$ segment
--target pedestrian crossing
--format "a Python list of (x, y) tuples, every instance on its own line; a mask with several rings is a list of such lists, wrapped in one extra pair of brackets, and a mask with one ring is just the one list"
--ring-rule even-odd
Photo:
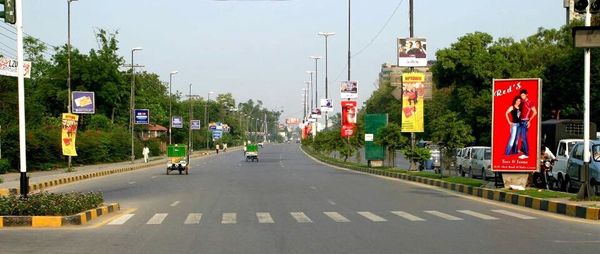
[[(327, 222), (337, 223), (368, 222), (381, 223), (398, 221), (403, 222), (435, 222), (444, 221), (453, 222), (469, 220), (498, 221), (504, 219), (532, 220), (537, 218), (531, 216), (511, 211), (498, 209), (486, 211), (459, 210), (449, 211), (428, 210), (417, 212), (397, 211), (375, 212), (367, 211), (347, 212), (343, 214), (339, 212), (331, 211), (319, 213), (317, 212), (311, 213), (310, 218), (305, 212), (291, 212), (287, 214), (277, 213), (275, 217), (269, 212), (256, 212), (254, 215), (258, 224), (273, 224), (280, 221), (290, 220), (300, 224), (304, 223)], [(186, 217), (178, 218), (173, 218), (167, 213), (156, 213), (145, 220), (135, 213), (125, 214), (117, 217), (106, 224), (110, 226), (116, 226), (141, 222), (147, 225), (161, 225), (166, 221), (173, 222), (182, 221), (184, 225), (199, 225), (205, 215), (202, 213), (188, 213)], [(238, 212), (226, 212), (219, 214), (220, 220), (220, 224), (227, 225), (238, 224)], [(239, 214), (244, 218), (243, 222), (248, 223), (248, 214)], [(219, 223), (219, 221), (214, 220), (214, 216), (210, 216), (210, 222), (215, 223)]]

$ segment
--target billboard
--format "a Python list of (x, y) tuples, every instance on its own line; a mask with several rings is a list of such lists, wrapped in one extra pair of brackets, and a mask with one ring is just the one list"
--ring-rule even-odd
[(498, 79), (493, 81), (492, 118), (492, 131), (491, 162), (492, 170), (500, 172), (530, 172), (535, 171), (539, 168), (540, 142), (540, 131), (541, 127), (539, 115), (539, 111), (541, 108), (541, 88), (542, 84), (541, 79)]
[(191, 120), (190, 124), (190, 128), (193, 130), (200, 130), (201, 128), (201, 124), (200, 120)]
[(342, 81), (340, 89), (340, 97), (343, 99), (353, 99), (358, 98), (357, 87), (359, 82), (355, 81)]
[(286, 124), (289, 125), (296, 125), (300, 124), (300, 119), (298, 118), (287, 118), (286, 120)]
[(334, 110), (333, 107), (332, 99), (330, 98), (320, 99), (320, 108), (322, 112), (331, 112)]
[(403, 67), (418, 67), (427, 66), (426, 39), (422, 38), (398, 38), (397, 49), (398, 47), (398, 66)]
[(71, 96), (73, 108), (72, 107), (72, 112), (76, 114), (94, 114), (95, 112), (95, 96), (94, 92), (77, 91), (73, 91)]
[[(17, 69), (17, 61), (13, 59), (2, 57), (0, 57), (0, 75), (7, 76), (16, 77), (18, 76)], [(31, 74), (31, 62), (27, 61), (24, 61), (24, 77), (26, 78), (30, 78)]]
[(342, 115), (341, 137), (349, 137), (354, 135), (356, 127), (356, 121), (358, 112), (357, 111), (357, 101), (341, 101)]
[(67, 113), (62, 113), (62, 130), (61, 137), (62, 149), (63, 155), (68, 156), (77, 156), (75, 144), (78, 124), (78, 115)]
[(134, 124), (149, 124), (149, 109), (135, 109), (134, 112)]
[(171, 122), (171, 127), (174, 128), (183, 128), (183, 118), (180, 116), (173, 116)]
[(403, 83), (402, 96), (402, 124), (401, 131), (414, 133), (417, 132), (424, 132), (424, 90), (425, 75), (422, 73), (404, 73), (402, 79)]
[(322, 117), (322, 113), (320, 108), (314, 108), (311, 112), (311, 118), (316, 119), (320, 119)]

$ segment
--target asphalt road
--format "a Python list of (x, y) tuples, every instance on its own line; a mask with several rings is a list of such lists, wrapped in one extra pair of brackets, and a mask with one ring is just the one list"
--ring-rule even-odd
[(303, 154), (297, 144), (279, 144), (266, 146), (260, 153), (260, 162), (244, 162), (240, 151), (231, 152), (194, 160), (190, 175), (165, 175), (164, 166), (94, 179), (53, 189), (52, 191), (103, 191), (107, 202), (121, 202), (122, 212), (92, 226), (81, 228), (59, 229), (0, 229), (0, 253), (242, 253), (497, 253), (597, 253), (600, 248), (600, 224), (586, 223), (559, 219), (543, 214), (463, 197), (430, 187), (337, 169), (320, 164)]

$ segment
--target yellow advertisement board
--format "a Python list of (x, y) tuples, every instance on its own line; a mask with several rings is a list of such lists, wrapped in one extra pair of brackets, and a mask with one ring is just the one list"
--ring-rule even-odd
[(68, 156), (77, 156), (75, 144), (76, 140), (77, 129), (78, 123), (78, 115), (67, 113), (62, 113), (62, 132), (61, 139), (63, 155)]
[(424, 100), (425, 86), (424, 88), (425, 76), (423, 73), (405, 73), (402, 78), (403, 82), (402, 110), (402, 123), (401, 132), (424, 132)]

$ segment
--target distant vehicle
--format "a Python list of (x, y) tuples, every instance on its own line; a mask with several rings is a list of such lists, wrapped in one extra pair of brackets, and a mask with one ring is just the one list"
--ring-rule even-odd
[(262, 148), (264, 147), (264, 143), (262, 142), (260, 142), (259, 144), (258, 142), (258, 146)]
[(461, 161), (461, 162), (458, 166), (458, 173), (463, 177), (467, 175), (467, 173), (471, 176), (472, 176), (473, 164), (473, 160), (474, 156), (477, 151), (482, 151), (486, 149), (490, 149), (490, 147), (480, 146), (469, 146), (471, 147), (466, 147), (462, 154)]
[[(582, 184), (584, 179), (582, 175), (583, 171), (583, 166), (584, 142), (578, 142), (573, 148), (567, 163), (567, 169), (565, 179), (566, 190), (571, 191), (578, 190)], [(590, 141), (591, 157), (589, 167), (590, 184), (593, 191), (598, 195), (600, 194), (600, 141)]]
[(301, 143), (300, 139), (296, 139), (296, 143), (298, 144)]
[(460, 164), (461, 166), (463, 159), (463, 154), (466, 150), (466, 148), (458, 148), (456, 152), (455, 159), (455, 168), (458, 170)]
[(473, 149), (473, 154), (469, 170), (469, 174), (473, 179), (477, 176), (486, 181), (489, 178), (494, 178), (495, 175), (491, 168), (491, 148), (488, 148), (482, 149)]

